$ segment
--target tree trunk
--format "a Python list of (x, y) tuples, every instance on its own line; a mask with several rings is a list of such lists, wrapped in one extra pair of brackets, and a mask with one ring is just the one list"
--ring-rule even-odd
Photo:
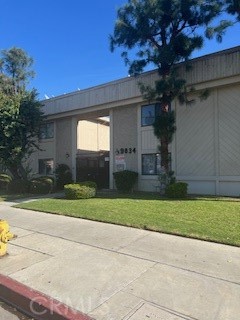
[(22, 179), (27, 180), (27, 174), (25, 169), (21, 163), (18, 167), (18, 171), (20, 176), (21, 176)]
[(168, 137), (163, 137), (160, 139), (161, 147), (160, 145), (161, 159), (161, 166), (164, 171), (165, 174), (168, 174), (169, 172), (169, 160), (168, 143)]
[[(164, 134), (160, 137), (160, 141), (161, 145), (160, 144), (161, 160), (161, 166), (164, 171), (165, 175), (169, 173), (169, 152), (168, 148), (169, 144), (169, 140), (168, 138), (169, 134), (168, 130), (169, 130), (167, 121), (164, 125), (163, 132), (166, 134)], [(161, 110), (162, 114), (168, 114), (169, 110), (169, 106), (167, 103), (162, 105)]]
[(10, 165), (6, 168), (10, 171), (10, 172), (13, 177), (14, 180), (21, 179), (21, 175), (20, 175), (18, 170), (18, 166), (14, 164)]

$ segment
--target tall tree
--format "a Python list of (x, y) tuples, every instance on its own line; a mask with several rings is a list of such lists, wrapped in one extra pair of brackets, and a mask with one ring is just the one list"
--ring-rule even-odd
[(31, 68), (33, 63), (33, 59), (21, 48), (14, 47), (7, 50), (2, 50), (2, 57), (0, 60), (0, 68), (2, 76), (9, 81), (12, 86), (11, 90), (14, 90), (14, 93), (19, 93), (20, 91), (24, 91), (29, 80), (31, 78), (34, 76), (34, 72)]
[[(145, 67), (149, 65), (157, 68), (159, 77), (153, 88), (140, 82), (140, 89), (145, 99), (161, 103), (161, 114), (157, 117), (153, 126), (155, 135), (159, 138), (160, 142), (161, 164), (163, 172), (168, 174), (170, 169), (168, 151), (169, 144), (172, 141), (175, 130), (175, 115), (170, 106), (172, 101), (177, 97), (182, 101), (187, 101), (186, 92), (186, 80), (182, 78), (178, 71), (177, 65), (179, 62), (188, 61), (194, 51), (198, 49), (202, 48), (204, 40), (203, 30), (210, 26), (210, 24), (216, 17), (220, 16), (222, 11), (226, 6), (225, 1), (181, 0), (128, 0), (128, 3), (121, 7), (117, 13), (117, 19), (113, 33), (110, 37), (111, 50), (113, 51), (116, 47), (123, 47), (122, 56), (129, 67), (129, 71), (131, 75), (137, 75), (143, 71)], [(135, 59), (129, 60), (129, 52), (134, 49)], [(230, 9), (230, 0), (229, 1), (229, 11)]]
[(24, 168), (24, 161), (32, 152), (38, 148), (38, 138), (40, 130), (40, 126), (43, 120), (43, 114), (41, 110), (41, 105), (37, 98), (36, 90), (27, 91), (26, 88), (29, 78), (33, 76), (33, 72), (29, 69), (32, 64), (32, 59), (22, 49), (16, 48), (2, 51), (0, 81), (0, 163), (7, 167), (15, 179), (26, 178), (26, 172)]

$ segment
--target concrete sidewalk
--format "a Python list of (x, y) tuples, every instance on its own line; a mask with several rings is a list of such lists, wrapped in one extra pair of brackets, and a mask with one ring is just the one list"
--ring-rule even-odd
[(12, 208), (3, 202), (0, 206), (0, 218), (8, 220), (12, 231), (19, 237), (8, 244), (9, 255), (0, 260), (0, 272), (26, 285), (52, 297), (96, 319), (117, 320), (123, 319), (139, 320), (146, 319), (150, 320), (157, 319), (171, 320), (184, 319), (229, 320), (238, 320), (240, 312), (240, 248), (211, 243), (141, 230), (61, 216)]

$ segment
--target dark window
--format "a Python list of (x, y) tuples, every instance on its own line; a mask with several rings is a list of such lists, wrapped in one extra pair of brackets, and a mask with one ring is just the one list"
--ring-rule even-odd
[[(158, 152), (157, 154), (143, 154), (142, 157), (142, 175), (157, 175), (161, 173), (161, 156)], [(172, 170), (171, 157), (171, 153), (169, 153), (169, 169)]]
[(39, 162), (39, 174), (44, 175), (52, 175), (53, 173), (53, 166), (54, 164), (53, 159), (40, 159)]
[(48, 123), (46, 123), (42, 125), (41, 124), (40, 131), (40, 139), (49, 139), (54, 138), (54, 123), (52, 122)]
[(160, 104), (152, 104), (148, 105), (142, 106), (141, 113), (141, 125), (144, 126), (148, 126), (152, 125), (155, 121), (156, 117), (159, 116), (161, 111)]
[(160, 174), (161, 164), (161, 159), (160, 154), (143, 154), (142, 157), (142, 174), (145, 175), (157, 175), (159, 172)]

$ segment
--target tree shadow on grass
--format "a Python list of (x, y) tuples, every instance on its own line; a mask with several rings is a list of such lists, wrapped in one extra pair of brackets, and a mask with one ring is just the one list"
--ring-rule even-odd
[[(188, 195), (187, 198), (182, 198), (172, 199), (160, 194), (161, 193), (154, 192), (150, 192), (136, 191), (132, 193), (126, 194), (128, 193), (120, 193), (114, 190), (103, 190), (105, 191), (99, 190), (95, 198), (102, 199), (119, 199), (140, 200), (152, 200), (157, 201), (155, 200), (171, 202), (196, 201), (221, 201), (236, 202), (240, 202), (240, 198), (226, 197), (221, 197), (206, 195)], [(64, 197), (61, 199), (65, 199)]]
[(238, 197), (229, 197), (205, 195), (199, 195), (193, 194), (189, 195), (185, 198), (177, 198), (175, 199), (169, 198), (156, 192), (142, 192), (138, 191), (128, 194), (120, 193), (116, 191), (105, 192), (99, 191), (97, 194), (98, 199), (99, 198), (114, 199), (131, 199), (144, 200), (148, 200), (171, 201), (198, 201), (196, 200), (203, 201), (223, 201), (236, 202), (240, 202), (240, 198)]
[[(205, 195), (188, 195), (187, 198), (182, 198), (172, 199), (165, 196), (157, 192), (153, 192), (135, 191), (132, 193), (126, 194), (128, 193), (120, 193), (115, 190), (98, 190), (95, 199), (117, 199), (140, 200), (144, 200), (149, 201), (153, 200), (156, 201), (177, 202), (200, 201), (215, 201), (236, 202), (240, 202), (240, 197), (233, 198), (235, 197), (225, 197)], [(73, 200), (69, 200), (65, 198), (65, 196), (63, 192), (57, 194), (39, 195), (34, 195), (30, 194), (24, 195), (9, 195), (2, 201), (10, 201), (19, 204), (25, 202), (50, 198), (56, 200), (61, 199), (59, 200), (73, 201)]]

